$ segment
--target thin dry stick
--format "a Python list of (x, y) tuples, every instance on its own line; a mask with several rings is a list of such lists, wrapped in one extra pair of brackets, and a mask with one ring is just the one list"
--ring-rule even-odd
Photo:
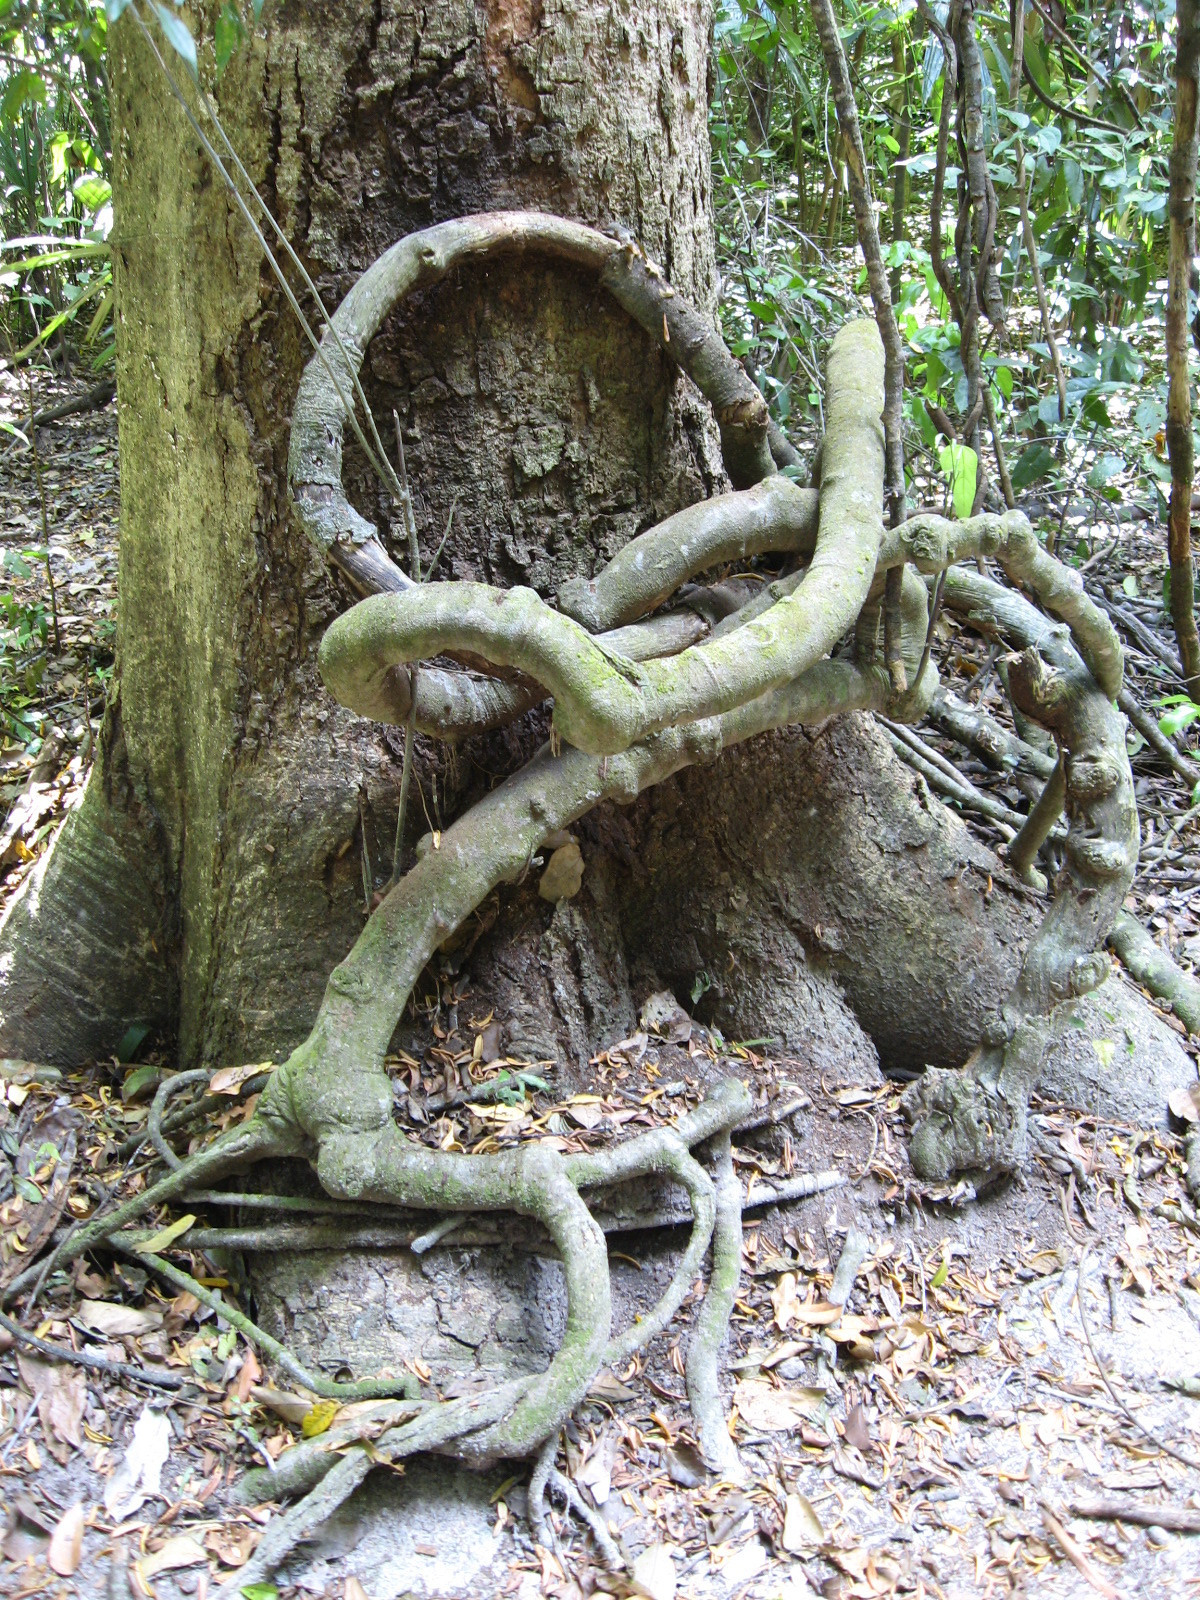
[(1077, 1499), (1072, 1502), (1071, 1515), (1090, 1520), (1118, 1521), (1145, 1527), (1159, 1527), (1167, 1531), (1183, 1533), (1200, 1533), (1200, 1511), (1186, 1506), (1167, 1505), (1141, 1501), (1131, 1501), (1124, 1496), (1111, 1498)]
[(1195, 1471), (1200, 1471), (1200, 1461), (1170, 1445), (1143, 1423), (1117, 1393), (1095, 1348), (1084, 1306), (1082, 1290), (1089, 1251), (1085, 1248), (1081, 1255), (1078, 1268), (1075, 1296), (1081, 1324), (1090, 1353), (1103, 1383), (1110, 1397), (1129, 1422), (1160, 1451)]
[(1048, 1530), (1059, 1544), (1070, 1561), (1094, 1590), (1106, 1600), (1123, 1600), (1121, 1593), (1096, 1571), (1082, 1550), (1067, 1532), (1045, 1499), (1040, 1497), (1039, 1505)]
[(53, 1361), (71, 1363), (87, 1369), (156, 1388), (172, 1390), (181, 1388), (190, 1382), (191, 1378), (171, 1373), (159, 1373), (140, 1367), (95, 1356), (85, 1351), (79, 1351), (47, 1341), (27, 1331), (15, 1319), (0, 1310), (0, 1328), (4, 1329), (18, 1342), (40, 1355)]

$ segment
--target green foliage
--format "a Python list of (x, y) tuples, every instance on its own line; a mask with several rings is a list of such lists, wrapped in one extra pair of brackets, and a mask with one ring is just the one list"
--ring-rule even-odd
[(1163, 734), (1172, 738), (1187, 729), (1200, 715), (1200, 707), (1186, 695), (1178, 694), (1161, 698), (1154, 704), (1167, 708), (1158, 718), (1159, 727)]
[[(1009, 309), (1009, 343), (986, 346), (982, 359), (1015, 489), (1048, 507), (1133, 497), (1160, 516), (1166, 467), (1156, 440), (1164, 414), (1165, 224), (1174, 73), (1174, 6), (1167, 0), (1127, 7), (1035, 4), (1026, 0), (1024, 40), (1028, 75), (1058, 110), (1038, 99), (1026, 78), (1018, 110), (1013, 101), (1010, 9), (977, 11), (987, 160), (997, 198), (1001, 293)], [(824, 63), (805, 5), (723, 0), (716, 25), (717, 87), (712, 113), (715, 190), (722, 257), (730, 266), (721, 289), (726, 331), (782, 423), (820, 426), (817, 376), (820, 348), (831, 327), (865, 301), (865, 278), (855, 270), (855, 234)], [(909, 0), (845, 0), (840, 10), (880, 228), (907, 357), (906, 454), (921, 481), (939, 483), (946, 504), (964, 500), (966, 480), (936, 417), (963, 418), (968, 395), (957, 326), (934, 274), (930, 213), (945, 65), (943, 46)], [(1035, 245), (1064, 369), (1066, 406), (1062, 417), (1030, 281), (1017, 196), (1018, 139), (1023, 148)], [(959, 155), (951, 138), (942, 220), (941, 252), (952, 267)], [(944, 26), (944, 1), (931, 9)]]
[[(28, 744), (41, 737), (41, 717), (34, 710), (46, 665), (51, 618), (48, 604), (41, 598), (20, 598), (11, 588), (0, 586), (0, 742)], [(31, 577), (34, 564), (45, 565), (45, 550), (29, 549), (19, 553), (13, 550), (6, 551), (3, 561), (3, 578), (23, 580)]]
[(29, 0), (0, 0), (0, 212), (4, 224), (0, 249), (0, 295), (4, 296), (10, 360), (23, 361), (53, 339), (75, 332), (90, 364), (99, 368), (111, 360), (111, 269), (106, 242), (112, 218), (107, 87), (104, 66), (107, 20), (101, 0), (52, 0), (38, 5)]
[(952, 503), (955, 516), (964, 520), (970, 517), (974, 504), (978, 479), (978, 456), (972, 448), (955, 441), (939, 449), (938, 459), (950, 485)]

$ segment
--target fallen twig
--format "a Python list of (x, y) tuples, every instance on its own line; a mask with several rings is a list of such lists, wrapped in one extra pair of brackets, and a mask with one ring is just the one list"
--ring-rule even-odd
[(1071, 1515), (1085, 1519), (1119, 1521), (1146, 1527), (1159, 1527), (1167, 1531), (1182, 1533), (1200, 1533), (1200, 1511), (1190, 1507), (1155, 1504), (1142, 1501), (1130, 1501), (1117, 1498), (1078, 1499), (1071, 1504)]
[(1058, 1543), (1071, 1562), (1093, 1589), (1107, 1600), (1123, 1600), (1120, 1592), (1095, 1570), (1085, 1554), (1064, 1528), (1052, 1509), (1044, 1499), (1039, 1499), (1039, 1507), (1048, 1530)]
[(1084, 1307), (1082, 1290), (1088, 1253), (1086, 1247), (1080, 1256), (1075, 1295), (1081, 1324), (1089, 1350), (1100, 1377), (1113, 1402), (1136, 1430), (1165, 1454), (1196, 1471), (1200, 1471), (1200, 1461), (1170, 1445), (1143, 1423), (1117, 1393), (1095, 1348)]
[(28, 1332), (14, 1319), (0, 1310), (0, 1326), (9, 1332), (15, 1340), (48, 1359), (68, 1363), (152, 1387), (175, 1390), (183, 1387), (192, 1381), (190, 1377), (167, 1373), (161, 1373), (129, 1364), (110, 1360), (64, 1346), (57, 1345)]

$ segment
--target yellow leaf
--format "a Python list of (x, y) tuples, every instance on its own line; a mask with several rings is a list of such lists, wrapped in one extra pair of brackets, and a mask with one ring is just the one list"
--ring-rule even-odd
[(301, 1431), (304, 1438), (313, 1438), (327, 1431), (339, 1409), (338, 1402), (331, 1400), (320, 1400), (314, 1404), (301, 1421)]
[(237, 1095), (244, 1084), (254, 1077), (274, 1071), (274, 1062), (261, 1062), (220, 1069), (214, 1074), (209, 1083), (208, 1093), (215, 1094)]
[(166, 1249), (194, 1225), (196, 1218), (194, 1214), (186, 1214), (135, 1246), (139, 1253), (158, 1254)]
[(948, 1261), (943, 1259), (931, 1281), (931, 1287), (935, 1288), (940, 1288), (946, 1283), (949, 1273), (949, 1268)]
[(82, 1504), (78, 1503), (71, 1507), (62, 1515), (51, 1536), (47, 1559), (53, 1571), (60, 1576), (69, 1577), (75, 1573), (81, 1561), (85, 1513)]

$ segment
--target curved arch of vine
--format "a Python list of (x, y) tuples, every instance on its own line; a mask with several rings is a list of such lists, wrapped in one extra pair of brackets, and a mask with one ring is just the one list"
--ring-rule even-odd
[[(473, 1461), (538, 1455), (534, 1519), (552, 1472), (557, 1433), (604, 1364), (629, 1358), (675, 1316), (711, 1245), (714, 1262), (687, 1358), (687, 1384), (702, 1450), (714, 1471), (738, 1471), (718, 1392), (716, 1362), (739, 1277), (741, 1195), (730, 1160), (730, 1135), (749, 1108), (746, 1088), (732, 1079), (675, 1123), (601, 1153), (567, 1157), (533, 1142), (492, 1156), (429, 1151), (395, 1123), (383, 1055), (418, 976), (437, 948), (499, 884), (516, 879), (545, 840), (608, 798), (620, 802), (758, 732), (863, 708), (918, 721), (937, 687), (929, 650), (929, 581), (938, 578), (952, 603), (1017, 646), (1008, 674), (1015, 705), (1051, 730), (1063, 755), (1047, 829), (1064, 803), (1068, 817), (1067, 864), (1013, 989), (965, 1071), (927, 1075), (910, 1093), (913, 1163), (928, 1178), (985, 1178), (1020, 1164), (1025, 1152), (1024, 1106), (1056, 1015), (1105, 973), (1094, 952), (1118, 911), (1136, 862), (1137, 822), (1121, 718), (1113, 706), (1123, 670), (1117, 635), (1071, 572), (1045, 553), (1019, 512), (956, 523), (926, 516), (883, 530), (883, 351), (873, 322), (851, 322), (835, 336), (827, 362), (826, 430), (813, 489), (797, 485), (798, 458), (718, 335), (633, 244), (553, 216), (492, 213), (437, 225), (399, 241), (353, 286), (302, 381), (294, 413), (288, 481), (305, 532), (364, 596), (326, 631), (318, 662), (330, 692), (359, 714), (453, 738), (507, 721), (551, 697), (556, 738), (450, 827), (391, 888), (329, 983), (310, 1037), (273, 1073), (251, 1119), (181, 1164), (143, 1196), (73, 1236), (70, 1255), (91, 1247), (156, 1206), (273, 1154), (309, 1160), (329, 1196), (449, 1214), (509, 1211), (534, 1219), (562, 1259), (569, 1301), (565, 1336), (547, 1371), (465, 1399), (428, 1401), (387, 1380), (354, 1387), (379, 1403), (284, 1456), (269, 1492), (303, 1497), (272, 1525), (233, 1589), (265, 1574), (379, 1462), (433, 1448)], [(381, 320), (406, 295), (469, 263), (535, 252), (589, 271), (711, 402), (733, 491), (691, 507), (637, 537), (598, 573), (565, 583), (552, 603), (531, 591), (452, 581), (419, 584), (397, 567), (341, 488), (344, 399)], [(614, 1339), (605, 1240), (583, 1195), (651, 1173), (667, 1174), (689, 1195), (692, 1237), (660, 1302)], [(713, 567), (766, 554), (788, 556), (793, 570), (773, 583), (691, 583)], [(900, 687), (878, 659), (887, 573), (902, 570)], [(1034, 602), (986, 579), (949, 568), (989, 556)], [(159, 1271), (182, 1275), (160, 1256), (141, 1256)], [(693, 1152), (703, 1149), (715, 1160), (715, 1181)], [(851, 631), (853, 651), (830, 656)]]

